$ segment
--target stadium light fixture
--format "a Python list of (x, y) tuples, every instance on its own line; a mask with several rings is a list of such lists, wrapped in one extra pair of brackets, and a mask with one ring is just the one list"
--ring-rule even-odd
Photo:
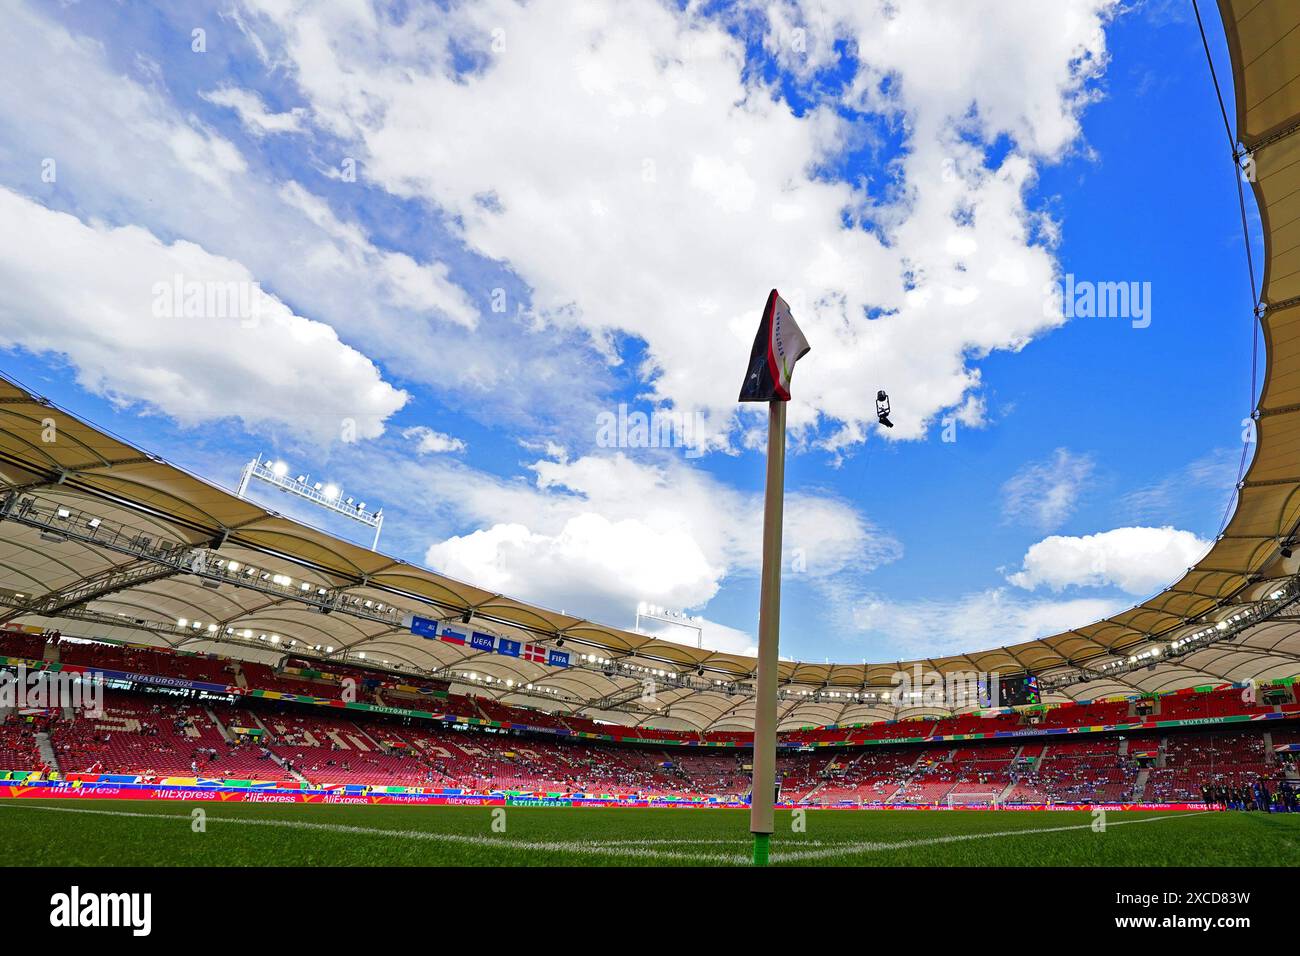
[(301, 474), (290, 480), (288, 466), (284, 461), (265, 462), (260, 454), (244, 467), (237, 490), (237, 497), (245, 499), (249, 483), (255, 479), (271, 485), (283, 492), (308, 501), (328, 511), (348, 518), (374, 529), (374, 536), (371, 547), (371, 551), (376, 551), (383, 523), (383, 510), (367, 511), (364, 501), (354, 505), (353, 498), (345, 498), (342, 489), (334, 483), (309, 482), (309, 476)]
[(645, 634), (642, 628), (642, 620), (654, 621), (675, 627), (684, 628), (695, 632), (697, 648), (702, 649), (702, 629), (703, 617), (693, 617), (682, 612), (672, 611), (643, 601), (638, 604), (634, 627), (635, 632)]

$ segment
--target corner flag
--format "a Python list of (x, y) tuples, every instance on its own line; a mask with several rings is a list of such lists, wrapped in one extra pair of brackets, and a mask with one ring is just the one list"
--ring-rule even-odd
[(780, 296), (776, 289), (771, 289), (751, 354), (748, 371), (738, 401), (746, 402), (790, 401), (789, 388), (794, 366), (811, 348), (794, 319), (788, 304)]

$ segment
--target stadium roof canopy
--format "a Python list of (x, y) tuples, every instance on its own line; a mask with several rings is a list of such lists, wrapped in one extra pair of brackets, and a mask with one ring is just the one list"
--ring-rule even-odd
[[(82, 422), (11, 382), (0, 381), (0, 575), (0, 620), (56, 627), (66, 634), (157, 644), (266, 661), (294, 655), (365, 661), (442, 676), (507, 702), (671, 728), (741, 730), (751, 727), (753, 658), (701, 650), (547, 610), (378, 554), (263, 509)], [(1264, 229), (1265, 271), (1258, 317), (1268, 360), (1256, 416), (1257, 442), (1231, 520), (1201, 562), (1159, 595), (1114, 617), (1039, 640), (939, 659), (871, 664), (781, 663), (781, 728), (889, 719), (942, 711), (893, 710), (878, 698), (898, 670), (1034, 672), (1055, 701), (1173, 690), (1209, 682), (1257, 680), (1300, 674), (1299, 558), (1288, 557), (1300, 525), (1300, 134), (1300, 4), (1285, 0), (1220, 0), (1232, 61), (1237, 133), (1229, 135), (1238, 162), (1249, 167)], [(457, 622), (468, 612), (474, 629), (566, 648), (576, 666), (558, 668), (417, 637), (406, 626), (412, 613)], [(646, 678), (657, 686), (652, 706), (640, 701)], [(1232, 335), (1253, 319), (1244, 301), (1240, 324), (1228, 321)]]

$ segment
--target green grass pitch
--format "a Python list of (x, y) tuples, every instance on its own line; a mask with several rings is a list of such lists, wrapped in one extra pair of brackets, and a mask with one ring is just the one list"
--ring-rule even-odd
[[(506, 808), (494, 816), (493, 808), (206, 804), (21, 799), (0, 802), (0, 840), (22, 851), (5, 855), (5, 862), (28, 865), (165, 866), (568, 865), (748, 865), (751, 844), (746, 810)], [(803, 816), (803, 832), (795, 832), (792, 811), (779, 811), (772, 847), (774, 865), (1061, 866), (1300, 865), (1300, 815), (1217, 813), (1109, 812), (1099, 833), (1089, 812), (930, 812), (809, 810)], [(202, 828), (191, 814), (196, 808), (205, 812)]]

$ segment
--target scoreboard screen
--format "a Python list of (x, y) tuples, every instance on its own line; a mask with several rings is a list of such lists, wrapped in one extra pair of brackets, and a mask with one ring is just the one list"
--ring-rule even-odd
[(1041, 704), (1041, 695), (1038, 683), (1037, 677), (1033, 675), (1016, 675), (1008, 677), (999, 677), (999, 702), (1001, 706), (1015, 706), (1035, 704)]

